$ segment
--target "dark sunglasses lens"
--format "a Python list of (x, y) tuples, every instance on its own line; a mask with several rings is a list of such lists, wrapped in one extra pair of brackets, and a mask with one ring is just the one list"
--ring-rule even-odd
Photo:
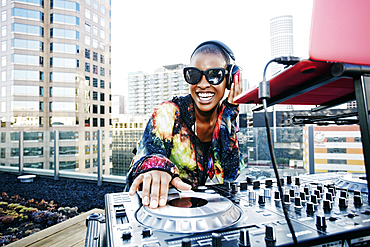
[(201, 71), (200, 71), (196, 69), (190, 68), (186, 68), (185, 71), (184, 76), (185, 74), (185, 80), (190, 84), (197, 84), (199, 81), (202, 75)]
[(208, 82), (214, 85), (220, 84), (223, 81), (224, 77), (224, 72), (223, 70), (218, 68), (219, 69), (211, 69), (207, 70), (207, 74), (206, 75)]

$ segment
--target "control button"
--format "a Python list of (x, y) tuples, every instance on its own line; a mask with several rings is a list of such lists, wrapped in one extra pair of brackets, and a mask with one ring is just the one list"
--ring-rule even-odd
[(285, 194), (284, 196), (284, 200), (285, 204), (290, 204), (290, 195), (289, 194)]
[(316, 205), (317, 203), (318, 205), (317, 199), (317, 195), (311, 195), (311, 202)]
[(291, 176), (287, 176), (287, 184), (291, 184), (292, 182), (292, 177)]
[(321, 195), (323, 192), (323, 186), (319, 185), (317, 186), (317, 190), (321, 191), (320, 192)]
[(299, 186), (301, 184), (300, 179), (301, 178), (297, 177), (295, 179), (295, 185)]
[(206, 186), (199, 186), (194, 190), (198, 192), (203, 192), (208, 189)]
[(326, 224), (325, 217), (323, 216), (317, 215), (316, 218), (316, 224), (317, 228), (321, 229), (326, 228)]
[(308, 196), (310, 195), (310, 192), (309, 187), (305, 187), (304, 190), (305, 195)]
[(222, 247), (222, 241), (221, 243), (222, 235), (218, 233), (212, 233), (212, 247)]
[(339, 205), (338, 203), (339, 207), (339, 208), (344, 209), (348, 207), (348, 202), (346, 198), (342, 197), (340, 197), (339, 200)]
[(231, 183), (228, 181), (224, 181), (224, 185), (226, 190), (229, 191), (231, 190)]
[(248, 229), (242, 229), (240, 230), (239, 247), (249, 247), (251, 246), (250, 242), (249, 233)]
[(123, 240), (127, 240), (131, 239), (132, 235), (131, 237), (131, 232), (127, 231), (125, 231), (124, 233), (123, 231), (122, 238)]
[(253, 179), (251, 177), (247, 177), (247, 179), (246, 179), (248, 184), (252, 185), (251, 184), (253, 183)]
[(248, 183), (246, 182), (240, 182), (240, 191), (244, 191), (248, 189)]
[(359, 190), (355, 190), (354, 192), (354, 196), (359, 195), (357, 196), (361, 196), (361, 192)]
[(306, 196), (305, 192), (300, 192), (299, 196), (300, 196), (301, 201), (304, 202), (306, 201)]
[(355, 207), (356, 206), (361, 206), (362, 204), (362, 197), (359, 195), (355, 195), (353, 199)]
[(266, 225), (265, 228), (265, 241), (268, 242), (276, 242), (276, 236), (274, 227), (271, 225)]
[(142, 234), (143, 238), (146, 238), (151, 236), (152, 234), (152, 233), (151, 229), (143, 229)]
[(307, 214), (312, 215), (314, 212), (314, 204), (312, 202), (308, 202), (306, 206), (306, 210)]
[(280, 181), (281, 186), (285, 185), (284, 184), (284, 178), (281, 178)]
[(326, 200), (328, 200), (332, 202), (333, 201), (333, 197), (332, 193), (328, 192), (327, 194), (326, 192)]
[(340, 191), (340, 197), (345, 198), (349, 197), (348, 196), (348, 192), (346, 191)]
[(281, 198), (280, 199), (280, 195), (279, 191), (275, 191), (274, 194), (274, 199), (276, 200), (280, 200)]
[(300, 197), (296, 197), (295, 200), (295, 207), (294, 205), (295, 209), (301, 209), (302, 207), (301, 198)]
[(320, 199), (321, 198), (321, 194), (319, 190), (315, 190), (314, 193), (317, 197), (317, 199)]
[(265, 199), (264, 195), (259, 195), (258, 198), (258, 202), (260, 206), (264, 206), (265, 204)]
[(191, 239), (187, 238), (183, 238), (182, 241), (182, 245), (180, 246), (185, 247), (191, 247)]
[(260, 187), (260, 181), (253, 181), (253, 189), (259, 189)]
[(295, 193), (294, 189), (290, 189), (289, 192), (290, 197), (293, 198), (295, 197)]
[(330, 211), (332, 209), (331, 206), (331, 201), (329, 200), (324, 200), (323, 203), (323, 209), (326, 211)]
[(271, 188), (273, 184), (273, 181), (270, 179), (266, 180), (265, 181), (265, 187), (267, 188)]
[(331, 193), (334, 197), (336, 193), (336, 192), (334, 187), (329, 187), (328, 189), (329, 193)]

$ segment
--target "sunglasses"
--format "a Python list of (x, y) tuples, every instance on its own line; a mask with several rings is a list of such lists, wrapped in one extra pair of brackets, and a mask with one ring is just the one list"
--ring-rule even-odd
[(206, 79), (209, 83), (213, 85), (217, 85), (221, 83), (224, 79), (227, 72), (224, 68), (211, 68), (204, 71), (194, 67), (185, 67), (183, 71), (185, 79), (186, 82), (193, 85), (197, 84), (201, 79), (203, 75), (204, 75)]

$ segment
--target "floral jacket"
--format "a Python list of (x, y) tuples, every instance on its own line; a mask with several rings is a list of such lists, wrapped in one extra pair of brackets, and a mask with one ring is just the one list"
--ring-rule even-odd
[[(239, 146), (237, 136), (236, 118), (239, 112), (238, 107), (230, 104), (225, 99), (220, 106), (217, 123), (214, 129), (208, 157), (204, 157), (205, 150), (200, 140), (194, 133), (195, 125), (195, 119), (194, 102), (190, 94), (183, 97), (174, 97), (171, 101), (167, 101), (158, 106), (149, 120), (128, 174), (126, 190), (128, 190), (135, 178), (141, 173), (154, 169), (167, 171), (173, 177), (178, 176), (185, 182), (195, 187), (199, 185), (204, 185), (207, 179), (211, 180), (216, 183), (223, 183), (224, 180), (235, 180), (244, 166), (239, 150)], [(208, 164), (208, 167), (203, 167), (203, 164)], [(207, 163), (203, 161), (207, 158)]]

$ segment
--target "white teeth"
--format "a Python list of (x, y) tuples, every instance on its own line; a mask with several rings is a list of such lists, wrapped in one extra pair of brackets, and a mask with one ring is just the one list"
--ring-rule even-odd
[(200, 98), (204, 98), (207, 99), (213, 97), (214, 93), (198, 93), (198, 95)]

